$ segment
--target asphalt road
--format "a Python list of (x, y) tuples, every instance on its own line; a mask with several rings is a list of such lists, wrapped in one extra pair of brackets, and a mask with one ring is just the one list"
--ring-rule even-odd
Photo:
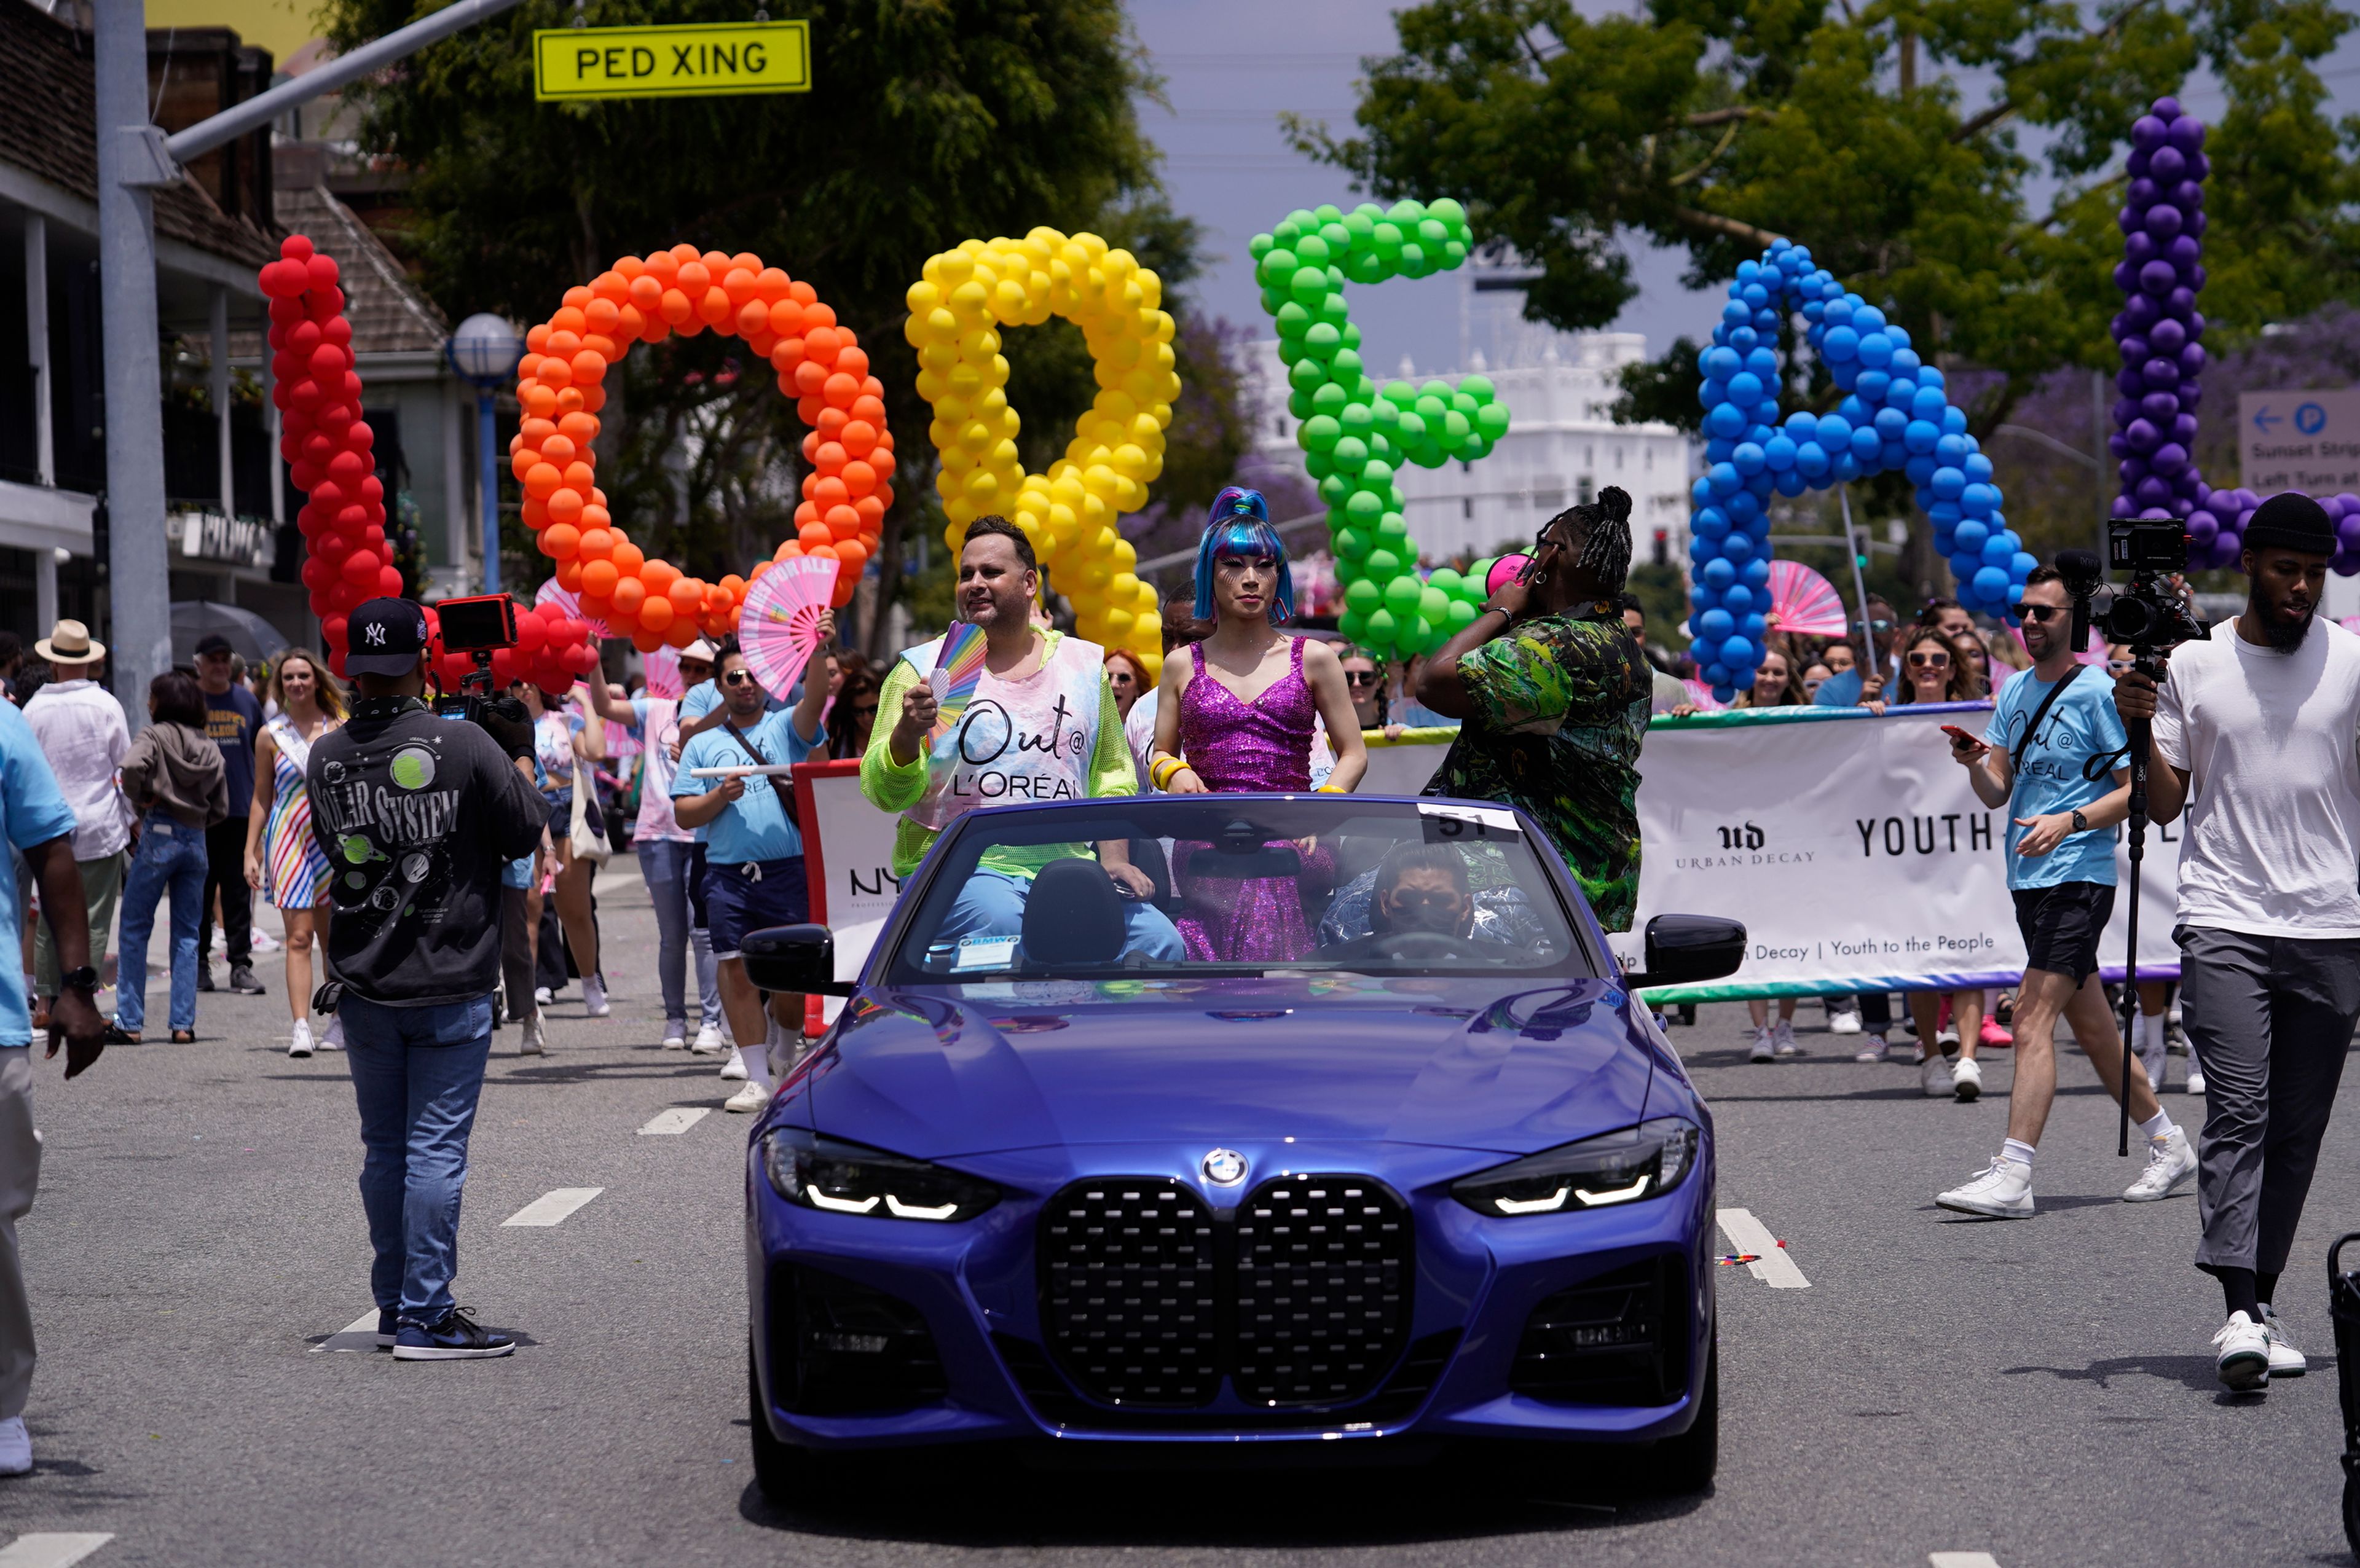
[[(368, 1308), (355, 1115), (341, 1057), (290, 1062), (277, 958), (263, 961), (268, 997), (204, 996), (196, 1045), (121, 1048), (72, 1086), (41, 1073), (46, 1180), (22, 1236), (43, 1353), (28, 1413), (39, 1467), (0, 1486), (0, 1564), (69, 1561), (64, 1533), (110, 1535), (82, 1561), (115, 1564), (530, 1564), (1343, 1563), (1928, 1564), (1935, 1552), (1986, 1552), (1998, 1565), (2348, 1563), (2338, 1519), (2340, 1424), (2322, 1259), (2343, 1223), (2360, 1223), (2355, 1106), (2342, 1105), (2280, 1305), (2315, 1371), (2255, 1398), (2218, 1391), (2206, 1343), (2220, 1321), (2217, 1290), (2192, 1269), (2194, 1201), (2124, 1206), (2111, 1106), (2077, 1055), (2039, 1160), (2039, 1217), (2009, 1224), (1943, 1216), (1930, 1198), (1982, 1164), (2001, 1138), (2010, 1068), (1997, 1053), (1978, 1105), (1923, 1099), (1912, 1068), (1856, 1063), (1807, 1007), (1803, 1060), (1757, 1067), (1743, 1060), (1741, 1007), (1713, 1007), (1673, 1036), (1716, 1107), (1722, 1208), (1745, 1208), (1780, 1239), (1808, 1288), (1776, 1289), (1735, 1267), (1721, 1278), (1723, 1408), (1721, 1483), (1707, 1497), (1651, 1502), (1592, 1454), (1468, 1454), (1412, 1471), (1049, 1475), (960, 1450), (912, 1457), (871, 1489), (791, 1517), (767, 1509), (752, 1484), (744, 1402), (740, 1163), (745, 1120), (723, 1115), (712, 1062), (658, 1050), (652, 921), (627, 859), (601, 881), (615, 1016), (586, 1021), (574, 992), (552, 1011), (552, 1056), (520, 1060), (503, 1032), (484, 1097), (464, 1223), (460, 1300), (522, 1343), (504, 1362), (410, 1365), (330, 1340)], [(602, 1189), (554, 1226), (506, 1227), (505, 1218), (558, 1188)], [(672, 1107), (711, 1111), (677, 1135), (638, 1131)]]

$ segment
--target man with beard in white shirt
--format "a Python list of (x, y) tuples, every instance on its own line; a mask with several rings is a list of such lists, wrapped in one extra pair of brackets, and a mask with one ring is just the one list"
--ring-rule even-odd
[(2270, 1303), (2300, 1215), (2360, 1007), (2360, 637), (2315, 615), (2337, 536), (2323, 508), (2308, 496), (2288, 492), (2267, 500), (2243, 532), (2243, 565), (2252, 583), (2245, 612), (2213, 628), (2210, 640), (2179, 645), (2161, 689), (2134, 670), (2117, 677), (2114, 703), (2125, 721), (2152, 717), (2148, 805), (2158, 824), (2186, 818), (2180, 861), (2178, 924), (2185, 1027), (2204, 1065), (2209, 1111), (2198, 1146), (2202, 1236), (2194, 1261), (2221, 1281), (2229, 1316), (2215, 1340), (2219, 1380), (2245, 1391), (2306, 1370)]

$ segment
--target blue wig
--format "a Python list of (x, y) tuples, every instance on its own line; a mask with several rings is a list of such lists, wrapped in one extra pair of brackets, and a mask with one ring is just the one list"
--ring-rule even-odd
[(1222, 490), (1212, 506), (1196, 564), (1194, 616), (1206, 621), (1215, 617), (1213, 582), (1215, 559), (1223, 556), (1269, 557), (1277, 562), (1277, 586), (1267, 615), (1272, 625), (1280, 625), (1295, 614), (1295, 590), (1284, 544), (1269, 520), (1265, 500), (1259, 492), (1233, 486)]

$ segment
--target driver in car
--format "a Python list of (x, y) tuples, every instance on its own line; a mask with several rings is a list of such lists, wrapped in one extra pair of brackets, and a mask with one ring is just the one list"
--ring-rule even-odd
[(1447, 845), (1404, 844), (1391, 851), (1381, 866), (1371, 910), (1372, 932), (1430, 932), (1465, 939), (1471, 935), (1476, 909), (1464, 859)]

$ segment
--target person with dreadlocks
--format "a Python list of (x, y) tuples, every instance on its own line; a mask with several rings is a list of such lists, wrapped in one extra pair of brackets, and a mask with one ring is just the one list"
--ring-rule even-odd
[[(1324, 643), (1284, 635), (1276, 628), (1295, 614), (1294, 587), (1285, 550), (1258, 492), (1230, 486), (1217, 496), (1200, 545), (1196, 575), (1196, 616), (1216, 621), (1212, 634), (1191, 647), (1188, 659), (1167, 659), (1159, 689), (1156, 745), (1149, 765), (1155, 787), (1175, 793), (1309, 790), (1315, 719), (1324, 719), (1336, 758), (1323, 792), (1349, 792), (1366, 770), (1366, 751), (1339, 659)], [(1305, 920), (1300, 887), (1322, 887), (1333, 878), (1333, 856), (1314, 841), (1305, 842), (1300, 876), (1260, 878), (1191, 875), (1190, 860), (1210, 845), (1183, 842), (1173, 848), (1174, 882), (1184, 907), (1175, 922), (1193, 958), (1218, 962), (1299, 958), (1317, 945)]]
[(1651, 669), (1618, 604), (1632, 557), (1628, 494), (1610, 485), (1591, 503), (1572, 506), (1544, 524), (1525, 569), (1493, 593), (1478, 617), (1436, 650), (1420, 675), (1416, 696), (1426, 706), (1465, 722), (1426, 793), (1521, 806), (1541, 825), (1578, 879), (1604, 930), (1627, 931), (1633, 917), (1642, 849), (1636, 811), (1637, 762), (1653, 701)]

